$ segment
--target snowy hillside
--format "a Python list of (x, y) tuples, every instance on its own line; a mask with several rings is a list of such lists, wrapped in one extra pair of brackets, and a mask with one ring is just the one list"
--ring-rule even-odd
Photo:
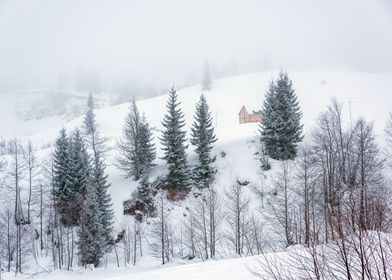
[[(245, 124), (239, 124), (238, 114), (243, 104), (250, 111), (261, 109), (264, 94), (270, 81), (278, 76), (278, 72), (262, 72), (240, 76), (230, 77), (215, 81), (212, 90), (205, 93), (214, 119), (218, 141), (214, 152), (218, 155), (217, 163), (219, 172), (218, 179), (219, 183), (223, 185), (229, 184), (237, 177), (246, 179), (258, 183), (259, 165), (254, 155), (258, 146), (254, 142), (258, 127), (257, 123)], [(303, 114), (304, 129), (305, 133), (311, 129), (319, 113), (326, 109), (332, 98), (336, 97), (343, 105), (343, 109), (348, 121), (350, 117), (350, 103), (352, 119), (363, 116), (375, 122), (375, 129), (382, 142), (383, 131), (388, 114), (392, 109), (392, 74), (376, 74), (340, 71), (293, 71), (288, 73), (293, 82)], [(97, 120), (103, 135), (109, 139), (109, 143), (113, 148), (117, 138), (121, 136), (124, 119), (128, 109), (128, 103), (97, 110)], [(161, 175), (164, 161), (158, 160), (162, 155), (161, 148), (158, 138), (160, 134), (161, 122), (166, 110), (167, 95), (157, 97), (140, 101), (138, 105), (155, 131), (155, 137), (158, 155), (157, 166), (155, 175)], [(126, 198), (135, 190), (136, 184), (128, 180), (124, 180), (121, 172), (113, 166), (109, 166), (109, 174), (112, 185), (112, 195), (118, 219), (122, 214), (122, 201)], [(195, 105), (202, 91), (200, 85), (182, 90), (178, 92), (188, 127), (192, 124)], [(53, 143), (61, 127), (57, 126), (47, 130), (41, 130), (30, 137), (38, 146), (42, 144)], [(81, 125), (82, 117), (63, 124), (66, 129), (71, 130)], [(194, 156), (192, 149), (187, 149), (191, 160)], [(223, 152), (227, 153), (224, 159), (219, 155)], [(109, 155), (113, 161), (114, 154)], [(29, 130), (23, 132), (29, 135)]]
[[(340, 103), (344, 103), (344, 110), (348, 117), (351, 103), (351, 112), (353, 117), (364, 115), (367, 119), (376, 121), (376, 132), (381, 132), (385, 123), (386, 114), (392, 107), (392, 74), (377, 74), (341, 71), (293, 71), (288, 73), (293, 81), (303, 113), (303, 119), (305, 126), (305, 130), (311, 127), (320, 111), (324, 110), (329, 103), (332, 97), (336, 97)], [(205, 93), (210, 107), (214, 116), (218, 137), (227, 141), (248, 137), (250, 132), (254, 132), (255, 125), (240, 125), (238, 121), (238, 114), (243, 104), (249, 111), (261, 109), (264, 94), (271, 79), (277, 77), (278, 72), (262, 72), (226, 78), (214, 81), (213, 89)], [(113, 138), (118, 137), (121, 133), (121, 128), (128, 105), (122, 104), (117, 106), (103, 109), (97, 111), (98, 121), (106, 137)], [(151, 125), (160, 130), (162, 117), (166, 110), (165, 106), (167, 95), (157, 97), (138, 102), (140, 109), (146, 116)], [(192, 123), (195, 104), (201, 92), (201, 87), (197, 86), (178, 91), (188, 125)], [(49, 140), (55, 138), (58, 126), (47, 131), (43, 131), (31, 136), (37, 140)], [(73, 128), (81, 124), (81, 119), (76, 119), (65, 124), (65, 127)], [(27, 131), (22, 131), (27, 135)]]
[[(259, 184), (261, 177), (260, 166), (255, 154), (258, 148), (257, 136), (258, 130), (258, 123), (239, 124), (238, 114), (243, 104), (250, 112), (259, 110), (263, 102), (263, 97), (270, 81), (278, 76), (278, 72), (262, 72), (222, 79), (214, 81), (213, 88), (205, 94), (214, 119), (215, 129), (218, 140), (213, 151), (217, 156), (216, 164), (218, 169), (217, 181), (218, 191), (222, 196), (236, 178), (248, 181), (253, 185)], [(368, 120), (373, 120), (379, 143), (383, 144), (383, 131), (388, 114), (392, 109), (392, 74), (376, 74), (340, 71), (289, 71), (302, 110), (305, 135), (312, 129), (319, 113), (325, 110), (333, 96), (343, 103), (343, 109), (347, 121), (363, 115)], [(87, 276), (93, 279), (180, 279), (178, 275), (186, 275), (186, 279), (249, 279), (253, 277), (245, 265), (248, 259), (233, 259), (174, 267), (156, 268), (146, 271), (148, 267), (155, 267), (158, 263), (146, 259), (147, 264), (138, 266), (134, 272), (116, 271), (105, 272), (95, 271)], [(123, 220), (123, 203), (136, 189), (136, 183), (124, 178), (123, 174), (113, 164), (116, 153), (115, 148), (116, 139), (121, 136), (124, 119), (128, 109), (128, 103), (96, 110), (97, 122), (102, 135), (107, 138), (109, 147), (114, 148), (109, 151), (107, 172), (109, 176), (110, 188), (116, 220), (116, 228), (120, 231)], [(16, 135), (24, 139), (30, 138), (37, 147), (54, 142), (60, 129), (64, 127), (69, 131), (82, 125), (82, 117), (67, 121), (53, 114), (41, 120), (30, 120), (24, 125), (22, 121), (16, 119), (11, 107), (14, 96), (9, 96), (0, 96), (2, 119), (16, 124), (4, 126), (0, 132), (5, 136)], [(144, 113), (154, 132), (157, 151), (157, 165), (152, 172), (155, 177), (165, 174), (165, 167), (160, 143), (158, 139), (162, 128), (161, 122), (166, 109), (167, 94), (159, 97), (138, 101), (139, 110)], [(193, 121), (195, 105), (202, 91), (199, 85), (179, 91), (179, 100), (189, 128)], [(174, 220), (180, 220), (193, 200), (188, 199), (182, 202), (173, 203), (172, 209)], [(247, 192), (251, 199), (251, 211), (257, 211), (258, 198), (250, 188)], [(67, 280), (69, 275), (56, 272), (43, 280), (54, 277)], [(189, 145), (188, 156), (191, 165), (195, 158), (195, 154)], [(75, 272), (74, 279), (91, 279)], [(46, 156), (51, 149), (46, 149), (39, 152), (42, 157)], [(274, 238), (273, 233), (266, 231), (265, 238)], [(272, 161), (272, 173), (277, 162)], [(234, 273), (223, 273), (230, 268)], [(5, 128), (14, 130), (13, 134)], [(33, 106), (27, 109), (34, 111)]]

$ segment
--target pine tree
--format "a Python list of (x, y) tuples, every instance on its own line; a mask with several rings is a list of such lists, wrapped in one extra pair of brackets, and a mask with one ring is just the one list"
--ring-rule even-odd
[(85, 198), (83, 201), (79, 223), (80, 225), (78, 233), (78, 243), (80, 259), (81, 265), (86, 266), (92, 263), (96, 268), (99, 264), (100, 260), (103, 255), (102, 244), (105, 243), (105, 236), (101, 233), (105, 231), (101, 222), (101, 217), (96, 213), (100, 212), (99, 200), (98, 196), (96, 192), (96, 187), (92, 184), (88, 184)]
[[(112, 208), (111, 197), (109, 193), (108, 194), (108, 189), (110, 185), (107, 181), (108, 175), (105, 174), (105, 165), (101, 158), (96, 163), (94, 167), (93, 174), (93, 183), (96, 187), (97, 194), (98, 198), (98, 204), (101, 224), (103, 229), (103, 234), (106, 241), (112, 240), (112, 236), (113, 212)], [(107, 244), (101, 244), (104, 246)]]
[(141, 120), (141, 123), (139, 135), (140, 158), (141, 166), (141, 173), (143, 178), (143, 175), (149, 175), (152, 166), (154, 166), (153, 162), (156, 158), (156, 154), (155, 145), (153, 141), (153, 134), (151, 129), (144, 115), (143, 116)]
[[(96, 191), (98, 203), (98, 210), (97, 215), (99, 216), (101, 225), (103, 230), (102, 234), (104, 235), (106, 241), (110, 241), (111, 237), (113, 218), (113, 212), (110, 194), (108, 192), (110, 185), (107, 181), (107, 176), (105, 173), (104, 153), (105, 149), (104, 144), (105, 146), (104, 140), (99, 134), (97, 127), (95, 116), (93, 99), (91, 93), (88, 98), (87, 109), (84, 121), (84, 126), (83, 126), (88, 145), (93, 154), (93, 160), (91, 184), (96, 188)], [(105, 246), (105, 243), (101, 243), (101, 246)]]
[(143, 174), (142, 179), (141, 179), (137, 188), (138, 192), (138, 198), (150, 206), (153, 200), (153, 199), (151, 187), (151, 182), (150, 184), (148, 174)]
[(91, 181), (91, 162), (79, 130), (76, 129), (72, 137), (69, 141), (69, 149), (67, 181), (66, 184), (70, 192), (70, 196), (66, 206), (68, 210), (64, 218), (64, 225), (69, 226), (78, 226), (84, 200), (87, 192), (87, 188)]
[(67, 181), (68, 166), (68, 162), (69, 144), (65, 129), (62, 129), (55, 143), (55, 149), (53, 155), (54, 175), (55, 185), (55, 193), (57, 198), (64, 200), (66, 200), (67, 195), (69, 192), (67, 189), (66, 181)]
[(150, 127), (144, 116), (141, 116), (137, 107), (135, 99), (133, 98), (130, 103), (128, 116), (127, 115), (123, 129), (123, 138), (119, 140), (117, 145), (120, 151), (117, 158), (117, 166), (125, 172), (127, 178), (131, 177), (138, 181), (145, 173), (149, 173), (156, 156), (155, 146), (153, 142), (153, 135)]
[(204, 65), (203, 72), (203, 77), (201, 83), (203, 91), (207, 91), (211, 90), (212, 82), (210, 73), (209, 64), (207, 60)]
[(151, 205), (153, 201), (152, 195), (151, 184), (149, 180), (150, 171), (152, 163), (156, 156), (155, 150), (155, 146), (151, 139), (153, 139), (152, 132), (144, 116), (143, 116), (139, 134), (139, 143), (141, 159), (141, 179), (139, 183), (138, 190), (138, 197), (144, 202), (149, 205)]
[(70, 207), (70, 203), (72, 202), (74, 193), (72, 187), (68, 182), (69, 172), (69, 150), (70, 150), (68, 137), (67, 137), (65, 129), (62, 129), (56, 141), (53, 156), (54, 182), (55, 188), (54, 186), (55, 204), (57, 210), (61, 217), (60, 219), (63, 224), (67, 224)]
[(186, 152), (185, 151), (187, 147), (185, 144), (186, 140), (186, 131), (182, 130), (185, 125), (184, 115), (179, 107), (181, 103), (177, 101), (177, 94), (174, 87), (170, 89), (169, 95), (169, 99), (167, 103), (167, 113), (164, 117), (162, 124), (164, 128), (160, 139), (163, 146), (164, 155), (163, 159), (167, 161), (168, 169), (167, 182), (169, 186), (175, 190), (181, 191), (186, 189), (188, 185), (189, 175)]
[(302, 133), (303, 127), (300, 122), (302, 115), (291, 81), (286, 73), (281, 72), (279, 78), (276, 82), (272, 81), (266, 94), (262, 110), (263, 117), (260, 124), (261, 140), (265, 146), (267, 154), (274, 159), (280, 160), (295, 159), (297, 152), (297, 143), (303, 139)]
[(211, 152), (213, 148), (213, 143), (217, 142), (217, 139), (214, 133), (214, 127), (213, 129), (212, 119), (206, 99), (204, 95), (201, 95), (200, 99), (196, 106), (195, 120), (191, 129), (191, 144), (195, 146), (195, 151), (198, 156), (198, 164), (194, 168), (193, 174), (193, 178), (194, 182), (197, 187), (202, 188), (209, 187), (214, 180), (215, 175), (217, 171), (213, 164), (217, 158), (211, 156)]

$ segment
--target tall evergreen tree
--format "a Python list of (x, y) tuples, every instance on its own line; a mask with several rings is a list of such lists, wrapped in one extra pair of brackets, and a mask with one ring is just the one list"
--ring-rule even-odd
[(153, 163), (156, 157), (156, 152), (155, 145), (153, 141), (153, 134), (151, 129), (144, 115), (143, 116), (141, 120), (141, 125), (139, 135), (140, 133), (139, 139), (140, 147), (141, 169), (141, 174), (144, 175), (149, 175), (151, 168), (154, 164)]
[(126, 173), (126, 177), (133, 177), (137, 182), (145, 173), (149, 173), (154, 161), (156, 157), (155, 144), (154, 146), (152, 132), (150, 127), (144, 116), (141, 116), (137, 107), (134, 97), (130, 102), (129, 111), (126, 117), (123, 129), (123, 138), (118, 141), (118, 147), (120, 151), (117, 158), (117, 166)]
[(201, 95), (199, 101), (196, 106), (195, 120), (191, 129), (191, 144), (195, 146), (195, 151), (198, 156), (198, 164), (194, 167), (193, 178), (195, 185), (201, 188), (209, 187), (213, 181), (217, 171), (213, 164), (217, 157), (212, 157), (211, 152), (213, 148), (213, 144), (217, 141), (214, 131), (211, 115), (205, 96)]
[(276, 82), (272, 81), (266, 94), (262, 110), (263, 117), (260, 124), (261, 140), (265, 146), (267, 154), (274, 159), (280, 160), (295, 159), (297, 152), (297, 143), (303, 139), (302, 133), (303, 127), (301, 120), (302, 115), (291, 81), (286, 73), (281, 72), (277, 81)]
[(163, 159), (167, 161), (168, 169), (167, 182), (172, 189), (177, 190), (185, 190), (189, 183), (189, 173), (187, 161), (187, 156), (185, 151), (187, 147), (185, 143), (186, 141), (186, 131), (182, 129), (185, 126), (184, 115), (181, 110), (180, 106), (180, 102), (177, 101), (177, 94), (175, 88), (171, 87), (169, 94), (169, 99), (166, 106), (168, 111), (162, 122), (164, 129), (160, 139), (163, 146), (164, 155)]
[(67, 185), (70, 192), (70, 198), (67, 204), (68, 211), (66, 216), (64, 218), (64, 224), (67, 226), (78, 226), (82, 208), (87, 192), (87, 188), (91, 181), (91, 161), (79, 130), (77, 129), (73, 134), (69, 141), (69, 158), (68, 162)]
[(202, 87), (202, 88), (204, 91), (208, 91), (211, 90), (212, 82), (209, 65), (208, 61), (206, 61), (204, 65), (203, 71), (203, 75), (201, 83)]
[(62, 191), (66, 189), (66, 180), (68, 163), (69, 153), (69, 144), (67, 135), (64, 127), (60, 132), (60, 133), (56, 140), (53, 155), (53, 159), (54, 171), (56, 183), (56, 193), (58, 196), (62, 195)]
[(87, 187), (86, 197), (83, 201), (79, 223), (80, 226), (78, 232), (78, 243), (80, 259), (82, 265), (85, 266), (92, 264), (97, 267), (104, 252), (102, 244), (106, 244), (105, 235), (102, 234), (105, 230), (101, 217), (97, 214), (100, 212), (99, 198), (96, 191), (96, 187), (90, 183)]
[[(94, 109), (94, 103), (92, 95), (90, 93), (87, 104), (87, 111), (84, 120), (84, 124), (83, 126), (89, 148), (92, 152), (93, 164), (92, 168), (91, 183), (96, 189), (96, 192), (98, 204), (98, 210), (97, 214), (99, 217), (105, 239), (107, 241), (111, 239), (111, 235), (113, 219), (113, 213), (111, 199), (108, 189), (110, 185), (107, 181), (107, 176), (105, 173), (104, 153), (105, 149), (104, 144), (105, 146), (104, 139), (99, 134), (97, 127)], [(106, 244), (102, 243), (100, 244), (103, 246)]]
[(62, 129), (56, 141), (53, 156), (54, 184), (55, 205), (59, 214), (60, 214), (63, 225), (66, 220), (66, 215), (68, 212), (68, 205), (71, 200), (73, 192), (71, 188), (67, 182), (68, 178), (69, 168), (69, 142), (66, 133), (65, 129)]
[[(107, 242), (112, 239), (112, 234), (113, 214), (111, 198), (110, 194), (108, 193), (108, 189), (110, 185), (107, 181), (108, 175), (105, 174), (105, 165), (101, 157), (95, 164), (93, 169), (92, 180), (92, 184), (95, 185), (97, 193), (98, 205), (100, 220), (102, 226), (104, 238)], [(105, 247), (106, 243), (102, 243), (102, 246)]]

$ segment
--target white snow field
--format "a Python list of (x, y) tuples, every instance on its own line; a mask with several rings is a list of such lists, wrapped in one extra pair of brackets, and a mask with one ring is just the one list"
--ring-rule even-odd
[[(225, 190), (237, 178), (249, 181), (256, 185), (260, 180), (260, 169), (258, 160), (255, 155), (257, 145), (258, 123), (239, 124), (238, 114), (243, 104), (250, 112), (261, 109), (264, 95), (271, 80), (277, 78), (279, 71), (256, 73), (222, 79), (214, 81), (212, 91), (204, 92), (214, 118), (216, 132), (218, 139), (215, 149), (218, 171), (216, 189), (223, 195)], [(319, 113), (325, 110), (334, 96), (342, 103), (347, 123), (361, 116), (374, 123), (379, 143), (383, 144), (383, 132), (388, 113), (392, 111), (392, 74), (379, 74), (344, 71), (289, 71), (288, 75), (292, 81), (302, 109), (305, 135), (311, 130)], [(32, 279), (135, 279), (140, 280), (155, 279), (159, 280), (174, 279), (232, 280), (250, 279), (254, 277), (247, 268), (247, 262), (254, 262), (252, 258), (236, 258), (179, 265), (171, 264), (159, 267), (159, 260), (142, 260), (134, 267), (118, 269), (111, 268), (70, 272), (59, 271), (48, 273), (39, 273)], [(8, 118), (6, 109), (0, 113), (4, 120), (9, 120), (6, 127), (15, 121), (18, 132), (14, 134), (24, 139), (30, 138), (38, 148), (54, 141), (63, 126), (69, 131), (82, 125), (83, 116), (67, 122), (57, 119), (53, 123), (49, 117), (36, 122), (37, 130), (33, 132), (20, 119), (15, 120), (15, 114)], [(115, 156), (115, 148), (108, 153), (108, 164), (107, 171), (111, 185), (110, 190), (114, 208), (117, 228), (120, 228), (123, 217), (122, 203), (136, 188), (136, 183), (123, 178), (123, 174), (113, 164)], [(161, 121), (166, 110), (167, 95), (138, 101), (139, 110), (144, 113), (154, 131), (157, 150), (157, 158), (153, 176), (163, 175), (165, 171), (164, 161), (160, 160), (162, 153), (158, 137), (160, 135)], [(114, 148), (117, 137), (121, 137), (123, 121), (128, 110), (128, 103), (96, 110), (97, 120), (102, 135), (108, 138), (108, 146)], [(180, 100), (188, 128), (192, 124), (195, 105), (202, 91), (200, 85), (178, 91)], [(190, 202), (173, 203), (173, 221), (179, 220)], [(252, 199), (252, 208), (255, 212), (260, 202), (257, 196), (249, 189), (248, 194)], [(187, 153), (191, 165), (195, 156), (190, 145)], [(40, 155), (46, 155), (51, 149), (44, 149)], [(7, 137), (7, 130), (1, 130), (2, 136)], [(267, 230), (265, 239), (273, 238)], [(12, 279), (12, 275), (6, 275), (6, 279)], [(272, 171), (274, 166), (278, 162), (272, 162)], [(0, 102), (4, 102), (4, 97), (0, 97)]]
[[(259, 279), (248, 269), (248, 265), (258, 266), (254, 258), (235, 258), (224, 260), (210, 261), (202, 263), (196, 263), (180, 265), (172, 265), (158, 266), (147, 268), (142, 268), (138, 267), (129, 269), (116, 269), (110, 268), (108, 269), (100, 268), (93, 270), (80, 270), (71, 272), (63, 271), (57, 271), (49, 273), (42, 273), (34, 275), (32, 279), (49, 280), (49, 279), (64, 280), (72, 279), (73, 280), (175, 280), (179, 279), (196, 280), (207, 280), (211, 279), (218, 280), (246, 280)], [(31, 276), (19, 276), (20, 279), (31, 279)], [(11, 275), (7, 275), (5, 279), (14, 279)]]

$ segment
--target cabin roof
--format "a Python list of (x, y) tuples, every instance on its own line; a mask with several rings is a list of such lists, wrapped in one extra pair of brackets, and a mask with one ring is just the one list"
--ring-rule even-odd
[(239, 113), (240, 114), (243, 112), (247, 112), (247, 111), (244, 105), (241, 107), (241, 109)]

